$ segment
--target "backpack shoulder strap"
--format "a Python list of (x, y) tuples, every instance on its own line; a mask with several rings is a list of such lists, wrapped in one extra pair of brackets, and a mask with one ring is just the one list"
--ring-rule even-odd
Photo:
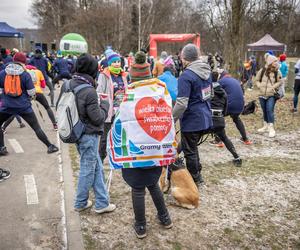
[(81, 84), (74, 88), (73, 91), (75, 95), (81, 90), (85, 88), (93, 87), (89, 84), (87, 83), (83, 83), (85, 84)]
[(278, 79), (278, 71), (275, 71), (274, 73), (275, 79), (275, 83), (277, 83)]

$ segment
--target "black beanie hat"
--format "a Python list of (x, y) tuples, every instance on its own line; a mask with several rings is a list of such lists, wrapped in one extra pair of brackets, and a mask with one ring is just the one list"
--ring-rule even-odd
[(87, 74), (94, 78), (95, 79), (97, 75), (98, 69), (98, 63), (96, 59), (89, 54), (84, 53), (79, 56), (76, 62), (75, 69), (76, 72), (78, 73)]

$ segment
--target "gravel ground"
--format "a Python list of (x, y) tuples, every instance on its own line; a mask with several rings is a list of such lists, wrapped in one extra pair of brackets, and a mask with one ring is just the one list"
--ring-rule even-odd
[[(200, 189), (200, 207), (194, 210), (187, 210), (173, 205), (173, 200), (168, 193), (165, 197), (174, 225), (172, 229), (166, 230), (157, 223), (155, 210), (147, 192), (146, 198), (147, 238), (140, 240), (135, 237), (132, 227), (133, 221), (133, 215), (130, 189), (124, 182), (118, 170), (114, 172), (110, 193), (112, 202), (117, 205), (117, 210), (113, 213), (99, 216), (92, 211), (81, 212), (82, 228), (86, 249), (172, 249), (176, 250), (185, 249), (300, 249), (300, 129), (300, 116), (294, 116), (284, 111), (289, 109), (285, 101), (278, 104), (278, 121), (288, 121), (285, 126), (281, 123), (277, 125), (279, 129), (275, 139), (270, 139), (264, 135), (259, 135), (254, 132), (260, 125), (260, 112), (243, 118), (253, 144), (249, 146), (243, 145), (239, 140), (236, 130), (229, 120), (227, 131), (243, 160), (243, 166), (239, 168), (234, 167), (231, 162), (231, 156), (226, 149), (220, 149), (210, 145), (206, 142), (199, 147), (200, 157), (203, 164), (203, 175), (206, 183)], [(73, 147), (71, 153), (76, 177), (78, 169)]]

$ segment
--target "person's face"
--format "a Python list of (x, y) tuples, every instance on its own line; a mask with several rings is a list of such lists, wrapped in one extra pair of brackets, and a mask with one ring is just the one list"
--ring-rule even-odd
[(111, 65), (112, 67), (117, 68), (121, 67), (121, 63), (119, 59), (118, 61), (113, 62)]

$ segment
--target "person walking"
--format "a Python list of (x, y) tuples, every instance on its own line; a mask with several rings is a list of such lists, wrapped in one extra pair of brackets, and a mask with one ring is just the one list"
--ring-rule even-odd
[(103, 162), (107, 155), (106, 150), (106, 145), (107, 135), (111, 127), (115, 115), (118, 110), (123, 99), (124, 94), (127, 87), (126, 73), (122, 70), (121, 65), (120, 56), (115, 53), (111, 53), (107, 59), (108, 63), (108, 67), (104, 69), (104, 70), (99, 76), (98, 81), (97, 92), (103, 99), (107, 99), (110, 105), (107, 118), (104, 125), (104, 133), (101, 135), (99, 151), (102, 162)]
[(269, 132), (268, 136), (272, 138), (276, 136), (276, 133), (274, 127), (274, 112), (277, 96), (278, 91), (280, 87), (283, 83), (282, 82), (282, 77), (281, 73), (279, 69), (278, 59), (272, 55), (268, 55), (266, 58), (266, 64), (264, 68), (260, 69), (258, 73), (257, 72), (256, 84), (259, 89), (259, 99), (261, 107), (263, 114), (263, 122), (264, 124), (262, 128), (258, 129), (258, 133)]
[(50, 91), (50, 95), (51, 107), (54, 107), (54, 88), (50, 78), (49, 77), (48, 65), (48, 61), (44, 56), (43, 58), (42, 50), (38, 48), (35, 50), (35, 54), (31, 59), (28, 64), (34, 66), (42, 72), (45, 80), (46, 82), (46, 84)]
[[(80, 168), (76, 195), (74, 207), (76, 211), (80, 212), (91, 207), (93, 202), (89, 198), (89, 190), (93, 189), (95, 196), (95, 212), (99, 214), (107, 212), (113, 212), (117, 207), (109, 202), (109, 195), (105, 183), (103, 165), (98, 153), (99, 137), (103, 132), (103, 128), (104, 122), (108, 114), (109, 104), (106, 100), (101, 100), (99, 106), (97, 93), (95, 89), (95, 80), (98, 69), (98, 63), (95, 58), (88, 54), (83, 54), (77, 58), (75, 66), (75, 73), (70, 81), (70, 88), (73, 89), (82, 84), (88, 84), (92, 87), (87, 87), (80, 90), (76, 95), (76, 101), (79, 118), (86, 126), (82, 136), (76, 144), (77, 149), (80, 156)], [(60, 95), (57, 103), (59, 103), (60, 98), (64, 92), (66, 87), (66, 82), (62, 86)]]
[(300, 91), (300, 59), (299, 59), (296, 64), (295, 67), (295, 71), (296, 77), (295, 75), (294, 90), (293, 105), (293, 109), (291, 111), (295, 113), (296, 112), (298, 111), (297, 106), (298, 108), (298, 98)]
[(220, 71), (220, 76), (219, 83), (225, 91), (227, 95), (228, 103), (227, 111), (226, 115), (229, 115), (232, 119), (240, 133), (241, 137), (241, 141), (246, 145), (251, 145), (252, 143), (249, 139), (247, 135), (245, 127), (240, 117), (241, 114), (244, 108), (244, 100), (243, 91), (241, 87), (240, 82), (234, 78), (224, 70), (222, 68)]
[[(0, 94), (3, 93), (2, 104), (0, 108), (0, 127), (1, 127), (3, 123), (13, 115), (18, 115), (24, 119), (35, 132), (40, 141), (42, 141), (47, 147), (47, 153), (53, 153), (58, 151), (58, 149), (55, 145), (51, 144), (47, 137), (41, 128), (35, 115), (32, 108), (30, 99), (35, 95), (35, 88), (29, 73), (25, 69), (26, 58), (25, 54), (19, 52), (15, 54), (13, 63), (8, 64), (4, 70), (0, 72)], [(0, 156), (8, 155), (8, 152), (4, 144), (4, 139), (3, 132), (0, 128)]]
[(210, 104), (212, 80), (211, 79), (211, 70), (209, 65), (200, 61), (199, 59), (200, 53), (198, 48), (193, 44), (187, 44), (182, 50), (182, 54), (181, 56), (184, 68), (183, 72), (178, 79), (178, 93), (175, 105), (173, 109), (173, 115), (175, 124), (178, 119), (180, 120), (181, 134), (181, 143), (187, 167), (193, 178), (195, 183), (198, 185), (204, 182), (201, 173), (202, 167), (200, 160), (198, 149), (198, 144), (202, 136), (209, 131), (213, 124)]
[[(135, 222), (133, 226), (137, 238), (141, 239), (147, 236), (146, 229), (145, 204), (145, 189), (147, 188), (150, 193), (153, 202), (157, 210), (157, 216), (160, 222), (164, 228), (168, 229), (172, 228), (173, 224), (169, 215), (169, 213), (165, 203), (163, 195), (158, 184), (159, 178), (162, 171), (162, 167), (158, 166), (153, 167), (139, 168), (122, 168), (122, 176), (127, 184), (131, 187), (132, 195), (132, 199), (133, 209), (135, 217)], [(136, 82), (153, 78), (151, 75), (150, 65), (146, 61), (146, 55), (143, 51), (138, 51), (135, 56), (135, 63), (131, 66), (130, 73), (131, 78), (132, 82)]]

